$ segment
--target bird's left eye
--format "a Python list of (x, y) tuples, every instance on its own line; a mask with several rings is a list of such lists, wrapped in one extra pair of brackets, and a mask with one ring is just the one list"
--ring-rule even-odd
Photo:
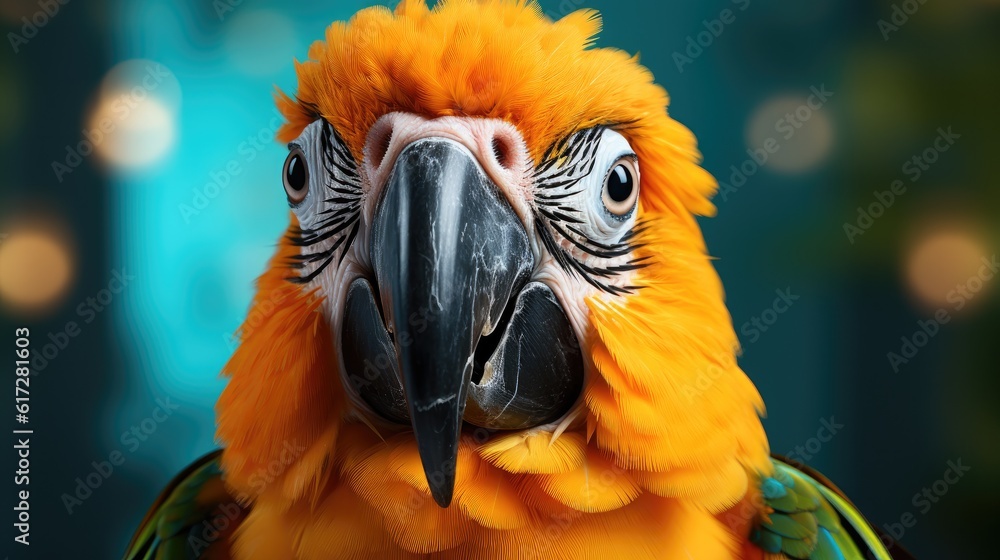
[(639, 177), (634, 157), (623, 157), (614, 164), (605, 180), (602, 192), (602, 201), (604, 206), (613, 217), (621, 219), (627, 218), (635, 207), (639, 191)]
[(286, 193), (290, 204), (295, 205), (299, 204), (304, 201), (308, 192), (308, 170), (305, 158), (302, 150), (296, 147), (289, 154), (285, 162), (283, 172), (283, 180)]

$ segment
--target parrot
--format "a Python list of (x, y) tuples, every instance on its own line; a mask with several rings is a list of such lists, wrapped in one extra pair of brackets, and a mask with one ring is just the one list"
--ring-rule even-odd
[(598, 12), (582, 8), (555, 19), (529, 0), (402, 0), (395, 8), (367, 7), (345, 22), (334, 22), (296, 65), (297, 91), (274, 93), (284, 121), (276, 136), (289, 150), (280, 173), (289, 221), (262, 276), (223, 374), (228, 380), (216, 404), (218, 449), (195, 462), (165, 487), (125, 550), (125, 559), (437, 559), (604, 558), (813, 560), (909, 558), (906, 552), (877, 531), (835, 485), (805, 465), (772, 455), (762, 423), (765, 403), (738, 361), (739, 341), (697, 219), (714, 215), (717, 181), (703, 168), (693, 132), (668, 115), (669, 95), (634, 55), (595, 44), (603, 23)]

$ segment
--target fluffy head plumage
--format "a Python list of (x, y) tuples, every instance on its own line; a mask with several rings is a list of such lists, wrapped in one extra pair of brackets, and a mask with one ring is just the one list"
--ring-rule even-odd
[(348, 23), (335, 23), (298, 66), (299, 87), (295, 97), (279, 94), (278, 103), (288, 121), (278, 136), (289, 141), (317, 118), (329, 120), (359, 160), (369, 127), (383, 114), (399, 110), (426, 116), (476, 116), (504, 119), (519, 128), (537, 162), (548, 147), (580, 129), (611, 124), (632, 144), (644, 168), (639, 213), (646, 225), (638, 252), (650, 262), (634, 279), (644, 289), (625, 297), (594, 296), (589, 300), (591, 332), (584, 342), (592, 368), (579, 413), (556, 438), (554, 426), (503, 435), (471, 430), (461, 442), (455, 504), (443, 511), (430, 498), (413, 439), (405, 429), (370, 428), (355, 414), (338, 381), (331, 329), (317, 310), (320, 296), (287, 283), (285, 263), (295, 249), (285, 240), (260, 283), (239, 348), (225, 370), (232, 377), (218, 404), (219, 438), (227, 447), (222, 459), (229, 484), (257, 504), (243, 530), (237, 557), (250, 557), (252, 533), (267, 527), (283, 549), (306, 558), (333, 550), (381, 551), (392, 557), (446, 550), (457, 557), (509, 557), (540, 548), (555, 558), (601, 557), (600, 551), (664, 557), (723, 557), (735, 551), (737, 537), (715, 516), (745, 499), (752, 474), (769, 469), (767, 444), (758, 416), (764, 408), (754, 387), (734, 361), (738, 343), (694, 216), (713, 213), (714, 179), (700, 167), (693, 134), (666, 114), (667, 94), (637, 60), (618, 50), (592, 47), (601, 22), (596, 12), (583, 10), (552, 23), (533, 2), (506, 0), (446, 0), (432, 10), (421, 0), (404, 0), (394, 12), (381, 8), (364, 9)]
[(424, 0), (404, 0), (394, 13), (380, 6), (361, 11), (347, 23), (335, 23), (328, 28), (325, 41), (312, 44), (307, 61), (296, 64), (300, 83), (294, 98), (279, 93), (278, 104), (288, 121), (278, 134), (282, 142), (293, 139), (318, 116), (330, 121), (356, 154), (361, 154), (366, 134), (379, 116), (397, 110), (430, 117), (473, 116), (504, 119), (518, 126), (536, 162), (547, 148), (575, 131), (597, 125), (614, 124), (628, 136), (644, 165), (643, 201), (650, 211), (670, 210), (678, 214), (711, 214), (714, 210), (707, 198), (715, 191), (716, 181), (694, 162), (698, 157), (694, 135), (667, 115), (668, 95), (636, 58), (614, 48), (591, 48), (602, 24), (598, 12), (582, 9), (552, 23), (534, 2), (503, 0), (446, 0), (430, 11)]

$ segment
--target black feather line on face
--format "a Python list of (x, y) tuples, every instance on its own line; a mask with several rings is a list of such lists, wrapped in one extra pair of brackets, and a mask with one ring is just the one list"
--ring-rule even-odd
[[(286, 263), (288, 268), (301, 271), (311, 265), (319, 263), (310, 273), (288, 278), (291, 283), (308, 284), (320, 275), (333, 261), (342, 262), (358, 233), (360, 224), (362, 189), (357, 163), (343, 140), (328, 122), (324, 122), (320, 137), (325, 186), (330, 194), (322, 201), (331, 206), (317, 214), (323, 218), (310, 228), (292, 228), (288, 234), (289, 241), (294, 245), (302, 248), (302, 253), (294, 256)], [(325, 248), (318, 245), (333, 238), (329, 246)]]
[(616, 276), (648, 266), (648, 257), (634, 258), (619, 264), (588, 264), (577, 258), (556, 239), (564, 239), (581, 252), (599, 261), (606, 261), (630, 255), (644, 244), (636, 242), (636, 238), (647, 227), (640, 221), (616, 243), (605, 243), (589, 238), (577, 225), (583, 222), (570, 214), (584, 210), (571, 207), (566, 200), (580, 193), (575, 187), (594, 172), (601, 140), (606, 129), (628, 128), (629, 122), (611, 125), (603, 125), (580, 131), (563, 139), (549, 147), (532, 175), (535, 191), (535, 218), (536, 230), (544, 246), (562, 268), (580, 277), (598, 290), (615, 295), (625, 295), (640, 290), (641, 286), (617, 286), (609, 281)]

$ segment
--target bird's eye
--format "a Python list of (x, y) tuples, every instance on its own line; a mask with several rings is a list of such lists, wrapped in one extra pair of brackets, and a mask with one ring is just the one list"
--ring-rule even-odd
[(285, 162), (283, 172), (283, 177), (284, 187), (290, 204), (295, 205), (299, 204), (304, 201), (308, 192), (308, 183), (309, 175), (305, 157), (301, 150), (296, 147), (289, 154)]
[(639, 191), (639, 177), (636, 163), (633, 157), (623, 157), (613, 165), (605, 181), (602, 193), (602, 201), (606, 209), (613, 217), (623, 219), (630, 215), (636, 204)]

